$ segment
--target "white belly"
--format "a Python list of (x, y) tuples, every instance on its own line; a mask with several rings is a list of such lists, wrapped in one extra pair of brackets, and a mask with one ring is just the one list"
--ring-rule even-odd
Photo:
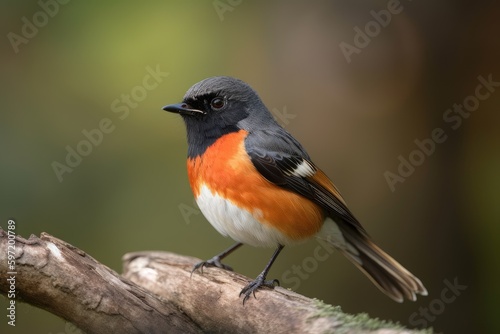
[(259, 222), (259, 218), (263, 215), (258, 211), (252, 212), (239, 208), (230, 201), (225, 199), (217, 194), (212, 193), (206, 185), (202, 185), (196, 201), (200, 209), (206, 218), (216, 230), (224, 236), (228, 236), (236, 241), (253, 246), (276, 247), (278, 244), (287, 245), (298, 242), (290, 239), (273, 227), (267, 224)]

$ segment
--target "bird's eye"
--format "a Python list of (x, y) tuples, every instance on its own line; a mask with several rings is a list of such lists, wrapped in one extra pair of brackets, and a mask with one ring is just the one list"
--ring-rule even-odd
[(225, 100), (223, 98), (217, 97), (213, 99), (212, 99), (210, 103), (211, 107), (216, 110), (218, 110), (224, 107), (225, 105)]

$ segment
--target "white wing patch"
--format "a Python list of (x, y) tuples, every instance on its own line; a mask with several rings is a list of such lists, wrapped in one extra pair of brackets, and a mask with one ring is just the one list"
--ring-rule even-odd
[(307, 160), (303, 160), (295, 169), (289, 172), (289, 176), (290, 175), (301, 177), (310, 177), (314, 175), (316, 171), (316, 170), (312, 164), (308, 161)]
[(214, 193), (204, 184), (200, 187), (200, 193), (196, 200), (200, 209), (206, 218), (217, 231), (224, 236), (228, 236), (237, 241), (246, 244), (258, 247), (274, 247), (279, 244), (286, 245), (297, 243), (297, 241), (293, 241), (278, 230), (263, 222), (263, 214), (259, 209), (252, 212), (242, 209), (218, 194)]

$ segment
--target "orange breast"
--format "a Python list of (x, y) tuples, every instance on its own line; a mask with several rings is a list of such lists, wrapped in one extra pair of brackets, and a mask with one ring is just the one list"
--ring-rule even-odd
[(191, 187), (196, 198), (200, 192), (200, 187), (204, 184), (210, 188), (213, 193), (221, 196), (249, 212), (262, 223), (273, 227), (292, 240), (301, 240), (315, 235), (321, 228), (324, 218), (324, 213), (321, 208), (309, 200), (291, 191), (286, 190), (269, 182), (256, 170), (244, 148), (244, 139), (247, 135), (247, 131), (241, 131), (225, 135), (208, 148), (201, 158), (188, 159), (188, 175)]

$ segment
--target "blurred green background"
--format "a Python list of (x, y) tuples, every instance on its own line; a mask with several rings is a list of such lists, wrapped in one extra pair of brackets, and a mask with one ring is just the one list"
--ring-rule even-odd
[[(398, 321), (410, 327), (426, 324), (443, 333), (500, 332), (497, 318), (500, 289), (498, 283), (500, 158), (499, 153), (500, 89), (493, 92), (455, 131), (442, 119), (445, 111), (474, 93), (480, 75), (500, 82), (500, 6), (497, 2), (439, 1), (401, 1), (400, 12), (378, 31), (372, 26), (370, 41), (347, 61), (339, 45), (343, 42), (354, 44), (356, 26), (363, 30), (374, 18), (370, 11), (386, 9), (389, 1), (73, 1), (59, 5), (58, 12), (44, 22), (43, 9), (36, 1), (2, 1), (1, 20), (2, 46), (1, 50), (0, 175), (0, 226), (6, 229), (8, 217), (17, 220), (17, 233), (25, 237), (45, 231), (78, 247), (120, 273), (122, 254), (142, 250), (164, 250), (208, 259), (233, 242), (220, 236), (194, 207), (185, 169), (186, 145), (184, 124), (178, 116), (161, 111), (162, 105), (179, 102), (189, 86), (211, 75), (231, 75), (250, 83), (281, 123), (301, 141), (315, 162), (335, 181), (351, 209), (381, 246), (423, 280), (430, 296), (398, 305), (385, 296), (337, 252), (301, 280), (297, 292), (339, 306), (351, 313), (367, 312), (371, 316)], [(425, 140), (434, 128), (442, 128), (448, 138), (402, 183), (397, 183), (392, 192), (383, 174), (387, 171), (397, 173), (399, 155), (407, 158), (417, 148), (414, 139)], [(32, 306), (20, 305), (15, 329), (7, 326), (4, 315), (0, 324), (1, 333), (69, 333), (64, 321)], [(54, 161), (65, 164), (68, 146), (73, 149), (104, 119), (109, 119), (113, 128), (71, 172), (63, 173), (61, 183), (53, 169)], [(226, 261), (246, 276), (255, 277), (267, 262), (273, 250), (244, 247)], [(277, 278), (314, 255), (316, 240), (285, 249), (269, 275)], [(440, 302), (446, 280), (467, 286), (451, 304)], [(145, 90), (141, 87), (150, 67), (165, 72), (156, 88)], [(12, 44), (12, 33), (21, 37), (26, 20), (40, 24), (37, 33), (24, 28), (30, 38)], [(7, 298), (0, 297), (0, 314), (6, 313)], [(133, 92), (130, 108), (120, 99)], [(418, 314), (430, 306), (430, 318)]]

